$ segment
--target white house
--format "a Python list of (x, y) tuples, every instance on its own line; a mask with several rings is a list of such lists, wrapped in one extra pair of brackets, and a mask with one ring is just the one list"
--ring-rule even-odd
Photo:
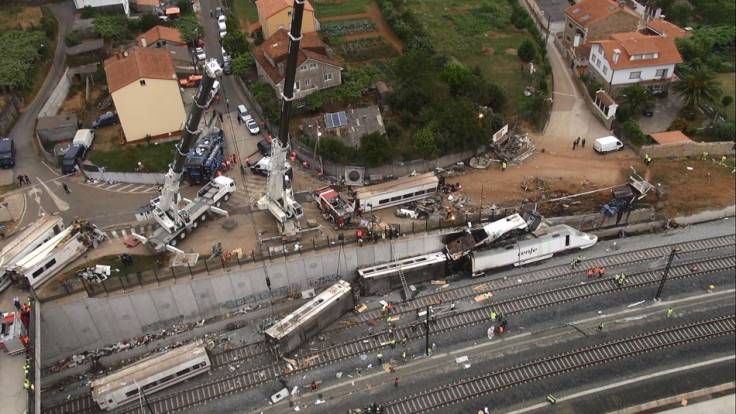
[(87, 6), (90, 6), (94, 8), (104, 8), (110, 10), (122, 10), (128, 17), (130, 14), (130, 4), (129, 0), (74, 0), (75, 7), (79, 10)]
[(591, 41), (588, 71), (590, 76), (606, 85), (605, 89), (614, 96), (623, 88), (633, 84), (639, 83), (655, 92), (667, 90), (675, 78), (674, 73), (675, 65), (683, 61), (675, 45), (673, 37), (666, 37), (655, 35), (650, 36), (634, 32), (612, 34), (609, 40)]

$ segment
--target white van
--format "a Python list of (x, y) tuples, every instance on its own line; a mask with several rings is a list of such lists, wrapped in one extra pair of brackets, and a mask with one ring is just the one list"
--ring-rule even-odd
[(594, 145), (594, 150), (601, 154), (605, 154), (609, 152), (623, 150), (624, 144), (614, 136), (607, 136), (596, 139)]
[(90, 129), (78, 129), (73, 139), (72, 144), (82, 144), (85, 148), (90, 149), (91, 145), (94, 138), (94, 131)]

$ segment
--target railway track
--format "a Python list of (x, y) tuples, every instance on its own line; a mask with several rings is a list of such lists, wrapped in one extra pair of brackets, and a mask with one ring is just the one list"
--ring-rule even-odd
[[(557, 265), (518, 275), (512, 278), (491, 280), (448, 290), (415, 299), (410, 302), (392, 304), (394, 309), (393, 315), (409, 314), (430, 305), (435, 305), (441, 301), (448, 302), (455, 300), (477, 296), (485, 291), (498, 291), (574, 276), (579, 276), (589, 267), (609, 267), (634, 264), (659, 258), (667, 257), (674, 248), (680, 248), (680, 257), (690, 254), (700, 253), (736, 245), (736, 235), (722, 236), (660, 246), (629, 252), (620, 253), (595, 259), (587, 259), (581, 267), (576, 270), (572, 271), (569, 265)], [(351, 325), (338, 327), (324, 332), (325, 335), (348, 328), (353, 325), (381, 317), (380, 310), (372, 310), (352, 318), (356, 322)], [(480, 289), (485, 286), (485, 290)]]
[[(191, 388), (175, 394), (149, 399), (149, 403), (156, 412), (172, 412), (204, 404), (211, 400), (246, 390), (265, 383), (327, 365), (352, 357), (368, 354), (386, 347), (389, 339), (388, 333), (383, 332), (360, 338), (315, 352), (321, 354), (311, 365), (299, 368), (287, 374), (283, 374), (287, 363), (279, 362), (236, 374)], [(611, 279), (603, 279), (584, 284), (561, 288), (534, 295), (526, 295), (463, 312), (457, 312), (447, 317), (438, 319), (432, 326), (432, 333), (445, 332), (482, 322), (487, 322), (490, 308), (500, 309), (507, 314), (514, 314), (600, 295), (607, 292), (630, 289), (658, 283), (661, 276), (657, 270), (628, 275), (629, 284), (619, 288), (614, 285)], [(731, 254), (713, 258), (702, 259), (674, 266), (670, 270), (671, 280), (697, 276), (736, 267), (736, 259)], [(406, 337), (412, 339), (424, 336), (424, 324), (419, 323), (412, 326), (405, 326), (395, 329), (396, 338)], [(132, 408), (115, 411), (117, 413), (137, 413), (137, 408)], [(523, 302), (523, 306), (512, 305), (517, 301)], [(692, 270), (694, 265), (699, 266), (697, 271)]]
[(384, 404), (384, 412), (391, 414), (401, 414), (422, 413), (435, 410), (491, 393), (526, 383), (619, 359), (626, 358), (657, 350), (712, 338), (736, 332), (736, 319), (734, 314), (722, 317), (674, 327), (607, 342), (540, 359), (445, 385), (389, 402)]
[[(452, 330), (487, 320), (489, 308), (509, 315), (602, 294), (612, 290), (612, 279), (602, 279), (592, 282), (514, 298), (465, 312), (454, 311), (452, 317), (438, 318), (432, 329), (434, 333)], [(284, 363), (277, 362), (239, 374), (233, 374), (207, 384), (200, 388), (187, 391), (178, 396), (168, 396), (149, 400), (158, 412), (167, 412), (192, 406), (239, 391), (248, 389), (281, 376), (284, 371)], [(410, 303), (399, 304), (397, 314), (409, 315), (419, 308), (445, 300), (452, 300), (479, 295), (476, 286), (488, 285), (487, 290), (499, 291), (559, 278), (582, 274), (580, 269), (570, 273), (570, 266), (563, 265), (542, 269), (505, 280), (501, 279), (466, 286), (419, 298)], [(687, 254), (707, 251), (735, 245), (736, 236), (725, 236), (655, 247), (650, 249), (622, 253), (597, 259), (586, 260), (585, 266), (601, 266), (610, 267), (619, 264), (630, 264), (666, 256), (675, 247), (681, 248), (681, 257)], [(322, 366), (347, 358), (376, 350), (385, 346), (390, 339), (385, 331), (319, 351), (323, 356), (310, 367), (300, 368), (297, 372)], [(213, 355), (213, 368), (220, 368), (245, 361), (268, 353), (263, 341)], [(728, 262), (723, 269), (715, 265), (715, 260), (710, 257), (707, 262), (700, 261), (674, 266), (670, 272), (670, 279), (694, 276), (735, 267), (733, 254), (718, 259)], [(44, 413), (56, 414), (67, 413), (88, 413), (98, 408), (89, 395), (85, 395), (45, 409)], [(629, 289), (659, 281), (661, 269), (628, 275), (628, 284), (620, 289)], [(414, 332), (408, 325), (396, 329), (397, 338), (405, 337), (412, 339), (423, 336), (425, 331), (424, 324), (417, 324)], [(360, 322), (379, 317), (380, 311), (374, 310), (361, 315)], [(684, 267), (694, 265), (701, 267), (701, 271), (691, 272)], [(325, 331), (327, 335), (345, 327)], [(184, 396), (194, 394), (193, 398)]]

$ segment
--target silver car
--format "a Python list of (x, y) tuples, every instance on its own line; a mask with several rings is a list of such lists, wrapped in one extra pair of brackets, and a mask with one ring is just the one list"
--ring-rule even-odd
[(257, 122), (254, 119), (250, 118), (245, 121), (245, 122), (248, 129), (251, 135), (255, 135), (259, 133), (260, 129)]

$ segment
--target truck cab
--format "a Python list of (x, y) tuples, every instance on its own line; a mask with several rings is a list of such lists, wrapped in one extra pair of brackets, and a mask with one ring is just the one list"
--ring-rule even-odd
[(63, 175), (73, 174), (77, 168), (77, 165), (81, 163), (85, 158), (87, 149), (84, 145), (80, 144), (73, 144), (67, 152), (62, 160), (62, 164), (61, 171)]

